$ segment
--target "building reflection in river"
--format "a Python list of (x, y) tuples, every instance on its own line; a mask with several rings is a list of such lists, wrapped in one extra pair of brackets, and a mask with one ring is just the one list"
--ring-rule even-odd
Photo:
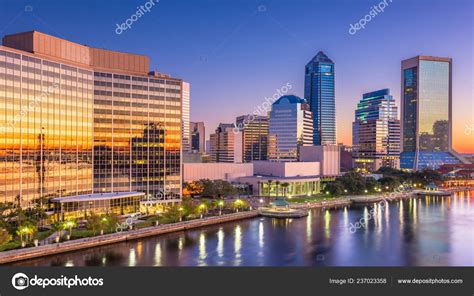
[[(417, 199), (400, 201), (385, 205), (352, 206), (338, 209), (313, 209), (307, 218), (288, 220), (281, 220), (266, 218), (251, 219), (166, 235), (153, 237), (85, 250), (20, 262), (14, 265), (64, 266), (68, 265), (81, 266), (197, 266), (201, 265), (212, 266), (399, 266), (474, 266), (474, 255), (472, 251), (474, 244), (474, 210), (471, 199), (474, 197), (472, 192), (446, 197), (424, 197)], [(361, 218), (367, 218), (367, 226), (351, 234), (349, 225), (359, 222)]]

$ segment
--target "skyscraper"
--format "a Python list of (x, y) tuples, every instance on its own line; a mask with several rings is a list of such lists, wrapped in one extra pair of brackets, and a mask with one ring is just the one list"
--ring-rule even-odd
[(27, 206), (38, 199), (108, 192), (125, 192), (140, 191), (149, 196), (160, 194), (166, 189), (166, 202), (180, 201), (181, 191), (181, 120), (182, 80), (158, 73), (149, 71), (149, 60), (146, 56), (122, 53), (89, 47), (38, 32), (34, 31), (5, 36), (0, 51), (0, 127), (5, 127), (0, 135), (0, 202), (19, 200), (22, 206)]
[(187, 82), (183, 82), (182, 85), (182, 148), (183, 152), (187, 152), (191, 151), (191, 141), (190, 118), (190, 84)]
[(388, 167), (399, 168), (400, 140), (400, 122), (398, 119), (398, 113), (395, 101), (391, 95), (389, 89), (384, 89), (373, 92), (364, 94), (355, 111), (355, 120), (353, 123), (353, 155), (354, 167), (363, 172), (373, 172), (377, 170), (381, 167)]
[(250, 162), (260, 160), (267, 160), (268, 138), (268, 120), (267, 116), (247, 115), (243, 115), (236, 118), (236, 129), (242, 131), (243, 141), (243, 156), (244, 162)]
[(313, 126), (312, 114), (306, 101), (294, 95), (288, 95), (280, 98), (272, 104), (272, 108), (269, 117), (269, 133), (268, 156), (269, 160), (276, 161), (297, 161), (299, 157), (299, 146), (312, 146)]
[(195, 152), (203, 153), (207, 152), (205, 150), (205, 129), (204, 122), (191, 122), (190, 124), (191, 138), (191, 150)]
[(426, 168), (436, 168), (443, 164), (467, 163), (467, 161), (452, 149), (452, 58), (446, 58), (426, 56), (418, 56), (413, 58), (402, 61), (402, 83), (401, 104), (402, 152), (400, 161), (402, 168), (418, 170)]
[(313, 114), (313, 145), (336, 144), (336, 127), (335, 104), (335, 75), (334, 62), (326, 55), (321, 51), (305, 66), (305, 83), (304, 96), (306, 100), (310, 105), (310, 109)]
[(215, 133), (210, 135), (211, 154), (211, 158), (212, 162), (243, 163), (242, 135), (242, 131), (236, 130), (234, 124), (229, 124), (221, 123), (215, 131)]

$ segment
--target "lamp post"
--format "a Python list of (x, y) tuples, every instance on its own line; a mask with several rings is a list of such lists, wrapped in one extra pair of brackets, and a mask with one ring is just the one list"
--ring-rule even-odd
[(219, 201), (218, 205), (219, 205), (220, 210), (219, 211), (219, 215), (222, 215), (222, 210), (224, 203), (223, 201)]
[(181, 207), (179, 207), (179, 221), (182, 222), (182, 216), (183, 208)]

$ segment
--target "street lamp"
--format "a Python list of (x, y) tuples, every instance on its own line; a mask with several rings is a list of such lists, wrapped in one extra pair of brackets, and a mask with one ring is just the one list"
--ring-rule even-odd
[(219, 215), (222, 215), (222, 210), (224, 203), (223, 201), (219, 201), (219, 203), (218, 204), (220, 208)]
[(206, 205), (204, 204), (202, 204), (199, 206), (200, 214), (201, 212), (200, 216), (201, 220), (203, 217), (203, 212), (205, 211), (206, 207)]
[(182, 208), (184, 207), (179, 207), (179, 209), (178, 209), (180, 213), (179, 218), (180, 223), (182, 220), (182, 213), (184, 209)]

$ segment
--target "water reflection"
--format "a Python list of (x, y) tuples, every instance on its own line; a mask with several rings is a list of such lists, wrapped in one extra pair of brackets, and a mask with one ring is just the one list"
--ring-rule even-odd
[[(365, 206), (351, 206), (338, 209), (313, 209), (306, 218), (281, 220), (277, 219), (261, 218), (252, 219), (173, 234), (159, 236), (107, 246), (15, 263), (15, 265), (63, 266), (142, 266), (209, 266), (222, 265), (239, 266), (270, 265), (274, 266), (287, 265), (314, 266), (402, 266), (463, 265), (474, 266), (473, 250), (474, 242), (474, 211), (471, 200), (474, 196), (471, 191), (451, 197), (425, 197), (386, 204), (376, 204)], [(353, 233), (349, 229), (350, 225), (360, 221), (367, 224)]]

